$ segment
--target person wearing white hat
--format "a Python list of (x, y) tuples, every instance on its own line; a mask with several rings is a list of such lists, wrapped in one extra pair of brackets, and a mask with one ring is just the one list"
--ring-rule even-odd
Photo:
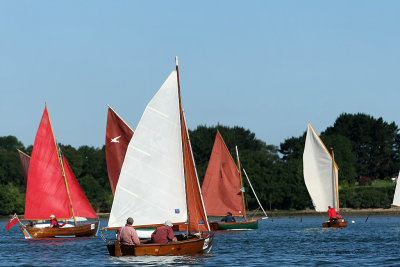
[(163, 226), (157, 227), (157, 229), (152, 233), (151, 238), (151, 239), (153, 243), (157, 243), (166, 244), (171, 241), (172, 242), (177, 242), (177, 238), (175, 237), (172, 229), (173, 225), (171, 221), (170, 220), (166, 220)]
[(50, 228), (56, 228), (63, 227), (66, 223), (65, 221), (63, 224), (59, 225), (58, 221), (55, 216), (55, 215), (52, 214), (48, 217), (50, 217)]

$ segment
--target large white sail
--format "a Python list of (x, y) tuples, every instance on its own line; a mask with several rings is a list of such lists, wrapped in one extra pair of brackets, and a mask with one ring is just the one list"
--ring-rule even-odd
[(396, 182), (396, 186), (395, 190), (394, 197), (392, 205), (396, 206), (400, 206), (400, 184), (399, 186), (400, 171)]
[(116, 189), (108, 226), (113, 227), (123, 226), (128, 217), (132, 217), (135, 225), (163, 224), (166, 220), (170, 220), (174, 223), (187, 221), (187, 213), (181, 132), (179, 108), (177, 73), (173, 71), (147, 106), (144, 112), (133, 137), (129, 143), (118, 183)]
[(305, 184), (311, 197), (316, 211), (321, 212), (328, 211), (328, 205), (338, 210), (338, 193), (337, 189), (338, 169), (332, 157), (320, 138), (315, 131), (309, 122), (308, 126), (303, 158), (303, 168)]

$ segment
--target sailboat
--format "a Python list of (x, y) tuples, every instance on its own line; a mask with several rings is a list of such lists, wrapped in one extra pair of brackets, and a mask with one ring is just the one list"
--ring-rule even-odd
[[(181, 103), (178, 62), (176, 57), (176, 68), (169, 76), (147, 106), (128, 146), (115, 192), (113, 203), (107, 227), (101, 229), (101, 236), (107, 243), (107, 247), (111, 256), (172, 255), (207, 252), (211, 249), (214, 235), (210, 230), (202, 198), (183, 110)], [(123, 226), (128, 217), (133, 217), (134, 221), (133, 226), (137, 229), (161, 226), (166, 220), (170, 220), (174, 226), (174, 230), (184, 231), (187, 233), (177, 235), (178, 241), (166, 244), (151, 243), (147, 241), (142, 241), (141, 245), (125, 245), (106, 240), (102, 234), (102, 231), (113, 230), (118, 230)]]
[[(36, 136), (30, 161), (27, 182), (25, 209), (24, 221), (30, 221), (26, 225), (20, 222), (20, 227), (26, 239), (37, 238), (72, 237), (81, 237), (94, 236), (97, 232), (99, 222), (98, 217), (91, 206), (79, 185), (69, 165), (56, 143), (46, 105)], [(73, 223), (68, 223), (64, 227), (56, 228), (50, 228), (48, 223), (40, 223), (50, 218), (48, 217), (53, 214), (60, 220), (73, 220)], [(93, 222), (88, 222), (86, 218), (97, 219)], [(84, 218), (83, 222), (76, 219)]]
[[(202, 191), (208, 216), (225, 216), (229, 211), (234, 216), (244, 217), (244, 221), (229, 222), (209, 221), (213, 230), (250, 230), (258, 228), (258, 218), (247, 219), (244, 197), (244, 190), (237, 147), (236, 150), (238, 161), (238, 168), (232, 157), (218, 129), (202, 187)], [(258, 199), (249, 180), (248, 181), (255, 196)], [(259, 201), (259, 205), (267, 218), (267, 216)], [(244, 174), (248, 180), (247, 173)]]
[[(328, 212), (328, 206), (330, 206), (339, 212), (339, 202), (338, 179), (338, 167), (334, 159), (334, 153), (330, 154), (328, 150), (310, 123), (309, 122), (308, 126), (303, 157), (303, 164), (304, 180), (307, 188), (312, 200), (314, 207), (317, 212)], [(324, 228), (329, 227), (339, 228), (347, 226), (347, 220), (338, 217), (337, 220), (328, 220), (322, 223)]]
[(399, 183), (400, 184), (399, 180), (400, 176), (400, 171), (398, 177), (396, 181), (396, 185), (393, 201), (392, 206), (399, 207), (400, 207), (400, 187)]

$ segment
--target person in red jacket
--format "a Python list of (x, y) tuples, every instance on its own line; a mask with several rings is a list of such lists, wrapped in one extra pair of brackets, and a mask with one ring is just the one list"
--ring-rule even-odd
[(328, 206), (328, 214), (329, 220), (336, 220), (337, 218), (337, 214), (335, 209), (330, 206)]
[(66, 222), (65, 222), (62, 224), (60, 226), (55, 216), (53, 214), (51, 215), (50, 216), (50, 228), (57, 228), (65, 226)]
[(172, 229), (173, 225), (171, 221), (167, 220), (164, 224), (164, 226), (157, 227), (157, 229), (152, 233), (151, 238), (151, 239), (153, 243), (157, 243), (166, 244), (171, 241), (172, 242), (177, 242), (177, 238), (174, 235), (174, 233)]

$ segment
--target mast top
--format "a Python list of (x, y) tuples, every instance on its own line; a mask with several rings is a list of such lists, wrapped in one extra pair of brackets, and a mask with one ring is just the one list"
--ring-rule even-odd
[(176, 66), (178, 66), (178, 56), (175, 57)]

